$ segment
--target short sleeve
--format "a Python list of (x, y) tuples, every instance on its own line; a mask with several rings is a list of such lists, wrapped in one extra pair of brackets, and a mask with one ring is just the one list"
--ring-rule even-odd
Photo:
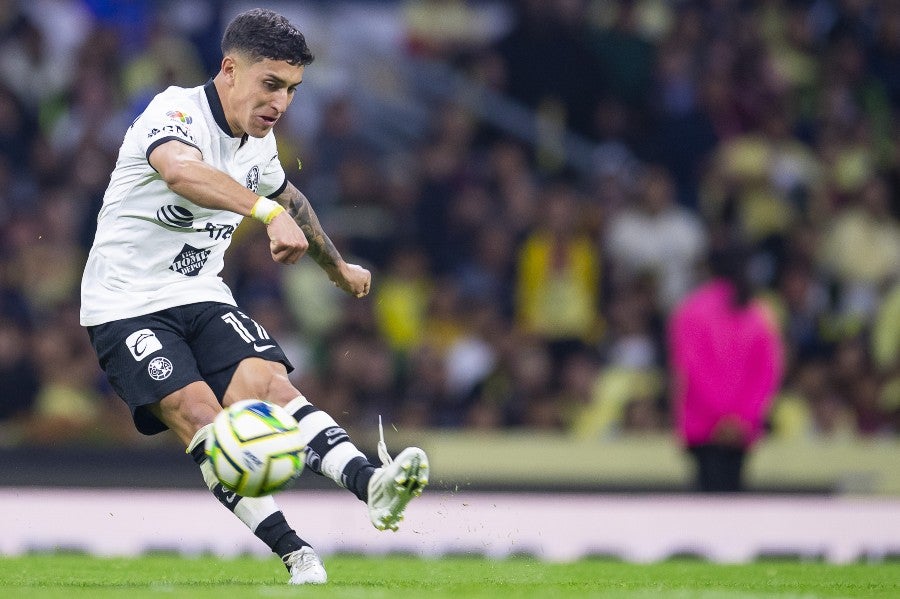
[(152, 102), (134, 125), (138, 139), (145, 156), (149, 159), (149, 155), (157, 146), (168, 141), (175, 140), (194, 147), (200, 150), (199, 131), (202, 121), (198, 109), (189, 102), (182, 100), (182, 102)]
[(282, 193), (287, 185), (287, 178), (276, 151), (272, 157), (264, 167), (260, 176), (259, 189), (258, 194), (270, 198), (276, 197)]

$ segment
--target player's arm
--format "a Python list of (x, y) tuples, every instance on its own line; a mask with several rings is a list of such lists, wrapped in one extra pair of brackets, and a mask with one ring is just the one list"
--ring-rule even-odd
[(156, 146), (148, 157), (149, 163), (160, 175), (171, 191), (204, 208), (228, 210), (245, 216), (249, 216), (258, 196), (225, 173), (203, 161), (201, 152), (195, 147), (174, 139)]
[(325, 271), (336, 286), (356, 297), (362, 297), (368, 294), (371, 281), (371, 272), (361, 266), (345, 262), (333, 243), (323, 229), (316, 214), (307, 198), (292, 184), (288, 182), (284, 191), (275, 200), (284, 205), (309, 242), (308, 253)]
[(149, 162), (173, 192), (202, 207), (230, 211), (246, 216), (252, 216), (265, 223), (270, 240), (270, 249), (273, 259), (281, 263), (294, 264), (306, 251), (310, 244), (297, 224), (280, 206), (274, 211), (275, 203), (265, 198), (261, 198), (223, 172), (204, 162), (200, 152), (196, 147), (172, 139), (155, 147), (148, 157)]

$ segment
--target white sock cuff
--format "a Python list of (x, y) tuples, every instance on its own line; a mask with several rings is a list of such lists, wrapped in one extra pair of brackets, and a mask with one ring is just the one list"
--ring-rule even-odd
[(330, 415), (323, 411), (319, 410), (311, 413), (307, 415), (298, 423), (303, 445), (307, 445), (321, 432), (327, 429), (339, 426), (336, 422)]
[(278, 511), (279, 509), (273, 497), (269, 495), (258, 497), (243, 497), (235, 506), (234, 513), (240, 520), (246, 524), (251, 531), (255, 532), (260, 523), (268, 517)]
[(293, 416), (296, 412), (306, 405), (310, 405), (310, 403), (302, 394), (297, 397), (284, 406), (284, 408), (287, 412)]
[(344, 442), (337, 445), (330, 451), (325, 456), (322, 460), (322, 473), (339, 484), (343, 486), (342, 477), (344, 469), (350, 461), (357, 457), (365, 457), (363, 453), (350, 442)]

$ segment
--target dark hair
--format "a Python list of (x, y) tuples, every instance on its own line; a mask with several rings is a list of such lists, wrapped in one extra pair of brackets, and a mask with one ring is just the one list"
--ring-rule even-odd
[(226, 28), (221, 44), (223, 55), (233, 51), (246, 54), (255, 61), (266, 59), (287, 62), (292, 65), (309, 65), (314, 58), (306, 42), (304, 35), (284, 17), (270, 10), (257, 8), (238, 14)]

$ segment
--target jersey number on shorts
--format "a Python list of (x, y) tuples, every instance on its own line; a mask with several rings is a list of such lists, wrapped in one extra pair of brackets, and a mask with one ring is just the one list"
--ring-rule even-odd
[[(264, 328), (251, 318), (239, 311), (235, 312), (229, 312), (221, 316), (222, 320), (229, 324), (245, 342), (252, 343), (255, 351), (261, 352), (276, 347), (271, 343), (265, 343), (271, 338)], [(251, 324), (256, 334), (254, 335), (248, 327), (241, 321), (242, 319)]]

